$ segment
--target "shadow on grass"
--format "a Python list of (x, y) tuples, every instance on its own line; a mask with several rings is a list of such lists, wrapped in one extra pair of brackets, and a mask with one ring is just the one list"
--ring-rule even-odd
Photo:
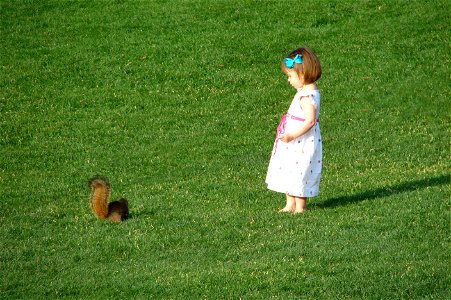
[(371, 200), (384, 197), (390, 196), (395, 194), (413, 191), (423, 189), (429, 187), (442, 185), (451, 183), (449, 174), (440, 176), (407, 182), (402, 183), (391, 186), (386, 187), (353, 195), (347, 196), (342, 196), (326, 200), (322, 202), (315, 205), (316, 207), (323, 208), (333, 208), (333, 207), (346, 205), (366, 200)]
[(149, 218), (155, 216), (156, 212), (156, 210), (154, 209), (141, 209), (137, 211), (134, 211), (132, 208), (128, 217), (128, 219), (134, 219), (145, 218)]

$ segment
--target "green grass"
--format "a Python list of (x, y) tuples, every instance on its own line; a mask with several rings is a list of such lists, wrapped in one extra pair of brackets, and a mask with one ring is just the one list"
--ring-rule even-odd
[[(94, 299), (449, 299), (449, 240), (450, 176), (449, 169), (449, 15), (450, 1), (385, 0), (283, 1), (120, 1), (1, 1), (0, 13), (1, 26), (0, 127), (0, 190), (2, 197), (1, 224), (0, 299), (66, 298)], [(294, 94), (279, 68), (282, 57), (298, 45), (312, 46), (322, 62), (323, 76), (318, 83), (322, 93), (321, 127), (324, 143), (324, 167), (319, 197), (308, 202), (309, 212), (303, 215), (280, 215), (276, 210), (284, 204), (283, 196), (266, 190), (264, 180), (278, 118), (287, 108)], [(89, 210), (87, 180), (96, 173), (111, 179), (113, 199), (123, 196), (129, 199), (132, 218), (119, 225), (98, 221)]]

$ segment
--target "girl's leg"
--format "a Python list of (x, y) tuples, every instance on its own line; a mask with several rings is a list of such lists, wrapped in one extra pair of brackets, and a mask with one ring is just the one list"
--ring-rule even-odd
[(307, 198), (305, 197), (296, 197), (295, 200), (295, 208), (294, 212), (297, 213), (302, 213), (306, 211), (307, 207)]
[(295, 211), (296, 205), (295, 197), (291, 196), (287, 194), (286, 195), (286, 206), (278, 211), (281, 212), (291, 212)]

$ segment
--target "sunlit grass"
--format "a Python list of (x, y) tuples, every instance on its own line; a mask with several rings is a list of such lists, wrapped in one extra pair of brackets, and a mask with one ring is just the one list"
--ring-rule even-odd
[[(209, 1), (2, 1), (0, 13), (2, 35), (0, 88), (0, 187), (2, 198), (1, 298), (50, 298), (255, 299), (420, 299), (447, 299), (449, 282), (449, 124), (448, 1), (302, 1)], [(281, 215), (276, 212), (283, 204), (283, 196), (266, 190), (264, 180), (278, 118), (288, 108), (293, 92), (280, 70), (280, 61), (287, 52), (300, 45), (310, 45), (320, 57), (324, 72), (318, 83), (322, 93), (321, 129), (324, 142), (324, 167), (319, 197), (310, 201), (306, 215)], [(124, 196), (130, 201), (131, 219), (117, 226), (97, 220), (89, 209), (87, 179), (97, 174), (110, 178), (113, 198)]]

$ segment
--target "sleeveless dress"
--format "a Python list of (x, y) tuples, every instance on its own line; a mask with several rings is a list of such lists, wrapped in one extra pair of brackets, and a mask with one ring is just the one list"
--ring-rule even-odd
[[(318, 195), (322, 164), (322, 143), (318, 121), (320, 108), (320, 94), (318, 90), (303, 91), (302, 89), (298, 89), (290, 106), (287, 114), (283, 116), (277, 129), (276, 139), (274, 145), (265, 181), (269, 190), (282, 193), (286, 193), (292, 196), (301, 197), (313, 197)], [(277, 139), (281, 134), (295, 130), (304, 120), (304, 114), (301, 108), (300, 102), (301, 97), (309, 97), (312, 105), (315, 107), (315, 124), (311, 129), (301, 136), (287, 143)]]

